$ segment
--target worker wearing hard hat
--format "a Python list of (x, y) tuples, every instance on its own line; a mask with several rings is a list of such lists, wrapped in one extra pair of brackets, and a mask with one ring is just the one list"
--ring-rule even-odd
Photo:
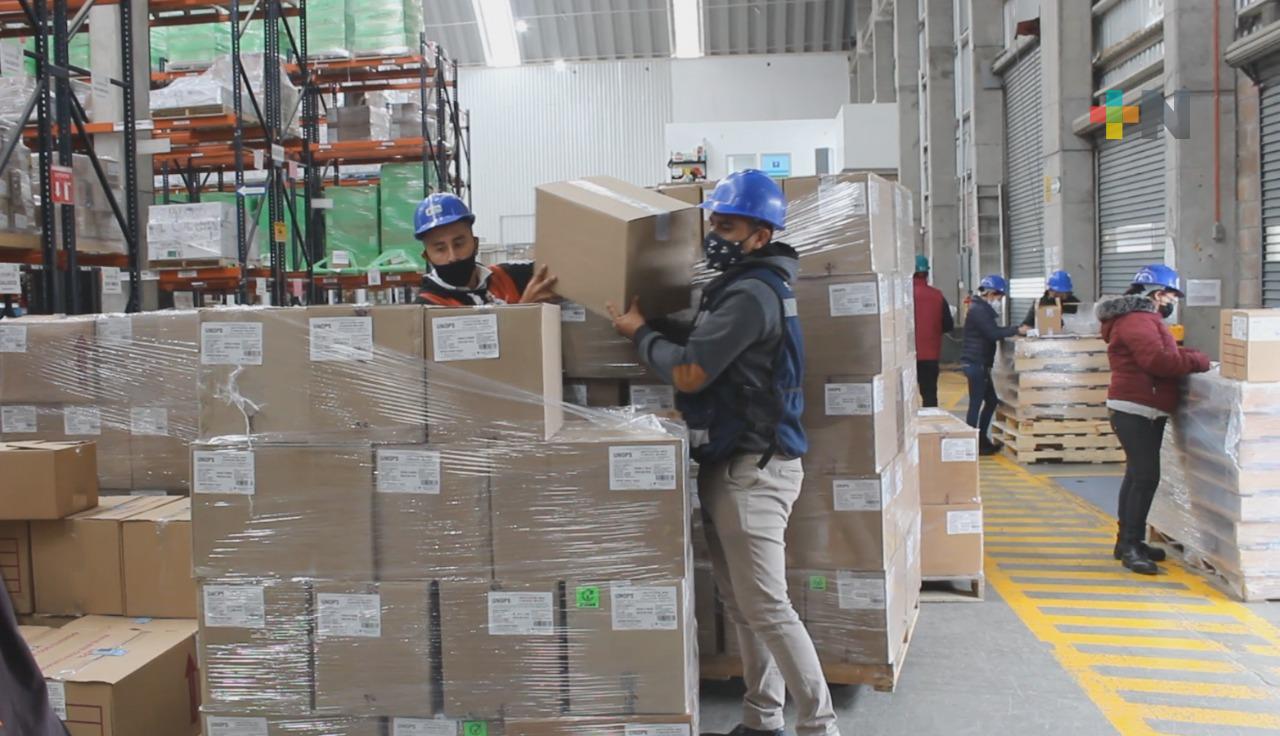
[(990, 439), (988, 433), (998, 400), (991, 372), (999, 340), (1017, 335), (1025, 335), (1029, 329), (1026, 325), (999, 326), (998, 310), (1008, 290), (1008, 281), (1001, 275), (989, 275), (981, 280), (977, 297), (972, 299), (966, 319), (962, 355), (962, 368), (968, 382), (969, 396), (967, 423), (979, 430), (980, 454), (993, 455), (1002, 447)]
[(475, 216), (461, 199), (450, 193), (436, 193), (422, 200), (414, 214), (415, 236), (423, 243), (423, 255), (431, 270), (424, 276), (417, 302), (440, 306), (466, 306), (490, 304), (511, 304), (555, 301), (557, 297), (553, 291), (556, 281), (545, 266), (537, 269), (531, 261), (486, 266), (477, 262), (479, 243), (473, 231)]
[[(1063, 270), (1056, 270), (1048, 278), (1046, 284), (1046, 290), (1038, 302), (1038, 306), (1048, 306), (1057, 305), (1061, 306), (1063, 314), (1076, 314), (1080, 300), (1073, 294), (1073, 284), (1070, 274)], [(1035, 321), (1037, 305), (1032, 305), (1022, 323), (1029, 328), (1035, 327)]]
[(796, 250), (774, 238), (785, 227), (786, 201), (778, 184), (763, 172), (747, 169), (724, 178), (701, 207), (711, 212), (703, 247), (708, 267), (721, 273), (704, 288), (699, 311), (686, 339), (650, 328), (635, 301), (625, 314), (609, 304), (616, 330), (635, 341), (642, 361), (678, 390), (677, 405), (689, 426), (693, 457), (699, 462), (699, 491), (716, 582), (741, 644), (746, 689), (742, 722), (730, 736), (783, 736), (785, 694), (790, 690), (797, 712), (798, 736), (838, 736), (836, 716), (815, 647), (788, 597), (784, 537), (793, 505), (800, 494), (807, 440), (802, 424), (804, 349), (791, 285), (799, 266)]
[(951, 308), (942, 292), (929, 284), (930, 260), (922, 254), (915, 257), (915, 270), (913, 284), (915, 331), (917, 358), (917, 379), (923, 407), (938, 407), (938, 383), (940, 371), (940, 355), (943, 336), (954, 330), (954, 319)]

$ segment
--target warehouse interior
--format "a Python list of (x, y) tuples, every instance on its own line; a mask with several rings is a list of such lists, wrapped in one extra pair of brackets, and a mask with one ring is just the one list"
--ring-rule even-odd
[(0, 736), (812, 736), (867, 735), (1260, 736), (1280, 732), (1280, 231), (1280, 0), (0, 0)]

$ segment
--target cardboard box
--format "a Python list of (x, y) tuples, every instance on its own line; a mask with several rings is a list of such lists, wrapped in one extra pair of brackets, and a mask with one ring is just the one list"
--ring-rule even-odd
[(981, 504), (959, 504), (943, 506), (924, 506), (922, 516), (921, 568), (923, 577), (964, 577), (981, 575), (983, 571), (983, 517)]
[(8, 403), (89, 403), (97, 398), (99, 390), (94, 366), (94, 317), (28, 316), (14, 319), (6, 319), (0, 327), (0, 396)]
[(94, 506), (98, 502), (97, 449), (93, 442), (56, 442), (33, 440), (0, 443), (0, 475), (10, 480), (0, 485), (0, 520), (39, 520), (60, 519)]
[(436, 683), (432, 673), (430, 583), (345, 583), (317, 582), (314, 587), (315, 635), (315, 707), (318, 713), (332, 712), (353, 715), (430, 715)]
[(565, 403), (579, 406), (604, 408), (625, 406), (626, 396), (628, 392), (628, 382), (624, 380), (610, 379), (566, 379), (564, 386)]
[(445, 582), (440, 584), (440, 616), (445, 716), (453, 718), (533, 718), (559, 715), (568, 697), (563, 628), (562, 583), (499, 582)]
[(610, 319), (591, 312), (581, 305), (570, 302), (560, 304), (562, 362), (565, 375), (575, 379), (593, 378), (616, 379), (645, 377), (651, 373), (641, 362), (634, 343), (616, 332)]
[(19, 635), (30, 651), (35, 651), (38, 647), (38, 641), (50, 632), (56, 630), (52, 627), (34, 625), (30, 626), (24, 625), (19, 625), (18, 628)]
[[(365, 580), (373, 579), (373, 528), (374, 454), (370, 445), (249, 446), (248, 445), (193, 445), (193, 559), (197, 578), (227, 575), (263, 575)], [(316, 543), (327, 538), (335, 543)]]
[(506, 736), (696, 736), (694, 716), (678, 716), (656, 715), (630, 716), (616, 716), (593, 718), (576, 718), (568, 717), (539, 720), (511, 719), (506, 724)]
[(284, 716), (249, 712), (230, 708), (225, 715), (202, 709), (202, 719), (204, 726), (203, 736), (293, 736), (308, 734), (331, 736), (384, 736), (381, 720), (377, 718), (365, 718), (341, 715), (326, 716), (319, 715)]
[(680, 579), (688, 571), (690, 534), (684, 441), (658, 432), (610, 430), (595, 426), (571, 426), (547, 444), (524, 445), (502, 453), (492, 480), (493, 524), (495, 576), (499, 579), (558, 580), (569, 574), (582, 578), (642, 581)]
[(273, 713), (303, 715), (311, 713), (314, 677), (312, 638), (311, 592), (305, 583), (284, 579), (235, 578), (202, 580), (199, 587), (200, 597), (199, 663), (205, 688), (202, 702), (216, 713), (225, 708), (240, 712), (262, 709)]
[(1222, 314), (1220, 346), (1221, 374), (1225, 377), (1243, 381), (1258, 382), (1280, 381), (1280, 313), (1273, 309), (1231, 310), (1223, 309)]
[(895, 335), (895, 361), (897, 365), (904, 366), (915, 363), (916, 341), (916, 333), (913, 277), (908, 273), (894, 273), (889, 278), (893, 300), (893, 319)]
[(559, 308), (549, 305), (461, 308), (430, 308), (426, 310), (426, 350), (428, 381), (429, 431), (432, 444), (442, 444), (469, 440), (477, 436), (502, 436), (523, 441), (551, 437), (563, 422)]
[(835, 373), (870, 376), (888, 371), (897, 364), (896, 331), (890, 278), (882, 275), (864, 275), (799, 278), (794, 284), (805, 348), (806, 370), (811, 373)]
[(1053, 336), (1063, 334), (1064, 330), (1063, 323), (1063, 311), (1060, 303), (1051, 305), (1037, 305), (1035, 310), (1034, 321), (1035, 328), (1041, 337)]
[(175, 498), (148, 496), (103, 496), (96, 507), (57, 521), (31, 522), (32, 557), (36, 610), (46, 614), (69, 615), (97, 614), (118, 616), (124, 614), (124, 572), (122, 562), (122, 522), (135, 515), (172, 503)]
[(647, 317), (663, 316), (690, 307), (690, 283), (695, 255), (701, 239), (702, 211), (686, 203), (609, 177), (590, 177), (540, 186), (536, 190), (536, 250), (538, 262), (558, 277), (557, 292), (602, 317), (607, 316), (606, 304), (610, 302), (624, 309), (637, 295)]
[(915, 223), (914, 212), (914, 194), (898, 182), (892, 184), (894, 192), (894, 208), (897, 242), (897, 271), (909, 278), (915, 269), (914, 259), (917, 252), (916, 242), (919, 230)]
[(864, 273), (888, 273), (897, 266), (897, 237), (893, 197), (893, 185), (880, 177), (870, 173), (843, 173), (819, 177), (816, 202), (788, 214), (802, 224), (789, 229), (790, 242), (801, 252), (800, 275), (805, 276)]
[(695, 712), (698, 674), (695, 641), (695, 624), (687, 579), (640, 585), (579, 579), (566, 583), (569, 661), (569, 715), (609, 715), (629, 712), (691, 714)]
[(130, 423), (131, 411), (127, 404), (110, 402), (92, 404), (68, 405), (61, 406), (61, 423), (60, 432), (55, 435), (60, 441), (92, 441), (96, 446), (96, 458), (99, 484), (102, 489), (131, 490), (132, 480)]
[(125, 596), (125, 615), (139, 617), (176, 618), (197, 618), (197, 593), (191, 563), (192, 541), (190, 499), (183, 497), (136, 514), (122, 521), (122, 553)]
[(934, 409), (921, 409), (918, 414), (921, 503), (926, 506), (933, 505), (980, 503), (978, 448), (978, 431), (945, 411)]
[(36, 660), (45, 677), (56, 715), (65, 721), (70, 736), (130, 736), (134, 734), (199, 735), (199, 674), (195, 658), (195, 623), (189, 620), (142, 623), (90, 617), (58, 630), (59, 643), (36, 652)]
[[(706, 189), (699, 182), (690, 184), (679, 184), (663, 185), (656, 188), (659, 193), (690, 205), (696, 206), (700, 205), (711, 191)], [(696, 244), (694, 258), (695, 262), (702, 260), (704, 256), (702, 250), (702, 241), (706, 233), (706, 212), (699, 210), (699, 240)]]
[(676, 406), (676, 394), (674, 386), (656, 380), (633, 380), (628, 382), (626, 405), (630, 406), (641, 412), (659, 414), (670, 416), (679, 416)]
[(424, 310), (414, 306), (383, 306), (333, 305), (306, 308), (240, 308), (201, 311), (200, 436), (205, 439), (251, 433), (261, 441), (358, 441), (425, 442), (425, 375), (422, 346)]
[(816, 199), (819, 189), (820, 176), (800, 176), (786, 178), (780, 182), (789, 207), (789, 212), (792, 216), (799, 214), (803, 219), (810, 208), (816, 208), (817, 203)]
[(486, 448), (478, 442), (466, 445), (446, 446), (423, 445), (378, 447), (375, 451), (374, 544), (378, 580), (486, 579), (492, 576), (493, 554), (489, 486), (492, 462)]
[(28, 522), (5, 521), (0, 523), (0, 577), (8, 593), (15, 612), (20, 615), (33, 613), (34, 609), (33, 576), (32, 577), (30, 531)]
[(811, 473), (875, 474), (883, 469), (897, 454), (899, 445), (897, 396), (900, 380), (896, 372), (871, 377), (811, 374), (805, 380), (805, 409), (802, 419), (809, 441), (809, 450), (805, 457), (805, 471)]

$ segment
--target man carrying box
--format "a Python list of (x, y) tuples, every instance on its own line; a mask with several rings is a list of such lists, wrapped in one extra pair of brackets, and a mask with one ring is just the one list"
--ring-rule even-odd
[(1022, 323), (1029, 328), (1036, 328), (1036, 312), (1038, 307), (1060, 305), (1063, 314), (1076, 314), (1079, 304), (1079, 299), (1073, 294), (1073, 284), (1070, 274), (1063, 270), (1056, 270), (1047, 278), (1046, 290), (1038, 302), (1030, 307), (1027, 314)]
[(475, 216), (461, 199), (450, 193), (436, 193), (424, 199), (415, 212), (415, 236), (423, 243), (424, 257), (432, 269), (424, 277), (417, 301), (424, 304), (453, 307), (492, 304), (551, 302), (557, 299), (553, 291), (557, 279), (550, 275), (546, 266), (536, 270), (532, 262), (500, 264), (491, 267), (477, 263), (479, 242), (473, 231)]
[(814, 645), (787, 596), (784, 537), (792, 508), (800, 492), (807, 441), (801, 423), (804, 350), (791, 282), (800, 266), (795, 249), (772, 238), (785, 227), (786, 201), (778, 185), (762, 171), (745, 170), (725, 178), (701, 206), (711, 212), (703, 247), (708, 266), (722, 274), (706, 286), (691, 330), (668, 329), (665, 334), (647, 326), (637, 299), (623, 315), (610, 303), (615, 329), (635, 342), (643, 362), (678, 390), (677, 405), (689, 426), (693, 457), (700, 463), (699, 486), (708, 543), (718, 586), (724, 595), (727, 613), (737, 626), (746, 686), (743, 722), (730, 736), (783, 736), (785, 692), (789, 689), (797, 705), (799, 736), (839, 736), (830, 695)]

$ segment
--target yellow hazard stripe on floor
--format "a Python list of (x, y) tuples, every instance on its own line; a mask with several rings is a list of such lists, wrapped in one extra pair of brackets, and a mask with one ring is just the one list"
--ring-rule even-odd
[(1129, 573), (1111, 558), (1116, 526), (1115, 520), (1044, 477), (1030, 472), (1003, 456), (982, 461), (982, 490), (988, 519), (985, 569), (988, 581), (1034, 635), (1050, 647), (1054, 656), (1122, 736), (1156, 736), (1165, 723), (1195, 724), (1209, 734), (1220, 728), (1280, 729), (1280, 708), (1258, 710), (1258, 701), (1280, 702), (1280, 687), (1275, 684), (1280, 668), (1280, 631), (1244, 606), (1227, 598), (1202, 578), (1172, 561), (1162, 564), (1162, 575), (1151, 577)]

